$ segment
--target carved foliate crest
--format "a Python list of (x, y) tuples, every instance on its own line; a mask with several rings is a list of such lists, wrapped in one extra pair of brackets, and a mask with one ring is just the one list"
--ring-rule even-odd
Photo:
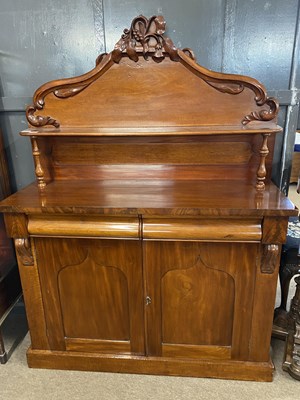
[(112, 57), (115, 62), (119, 62), (123, 53), (126, 53), (129, 58), (134, 61), (138, 61), (138, 54), (142, 49), (143, 56), (147, 59), (148, 55), (151, 54), (153, 58), (159, 61), (163, 60), (166, 54), (174, 61), (178, 60), (178, 55), (177, 50), (173, 43), (170, 39), (163, 36), (165, 32), (166, 23), (163, 16), (153, 16), (148, 19), (141, 15), (133, 19), (130, 29), (124, 29), (124, 32), (121, 38), (117, 43), (112, 53)]

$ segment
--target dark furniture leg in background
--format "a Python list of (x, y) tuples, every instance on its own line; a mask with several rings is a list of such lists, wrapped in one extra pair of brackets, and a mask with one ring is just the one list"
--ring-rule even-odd
[(293, 378), (300, 380), (300, 276), (295, 278), (296, 285), (297, 284), (294, 298), (292, 299), (291, 306), (290, 314), (293, 321), (293, 329), (289, 329), (288, 334), (286, 341), (285, 358), (283, 365), (283, 370), (287, 371)]
[(291, 280), (295, 275), (300, 274), (300, 252), (299, 248), (294, 248), (294, 247), (282, 251), (279, 274), (281, 290), (281, 303), (279, 307), (275, 310), (274, 319), (274, 324), (276, 328), (273, 329), (273, 333), (281, 338), (284, 338), (291, 324), (293, 325), (293, 319), (291, 318), (291, 314), (287, 310), (287, 301), (289, 290)]
[(297, 248), (290, 248), (282, 252), (280, 268), (281, 300), (281, 304), (275, 311), (274, 315), (273, 336), (286, 340), (284, 359), (282, 367), (284, 371), (286, 371), (294, 378), (300, 380), (300, 276), (295, 277), (296, 287), (295, 294), (291, 302), (290, 310), (287, 312), (286, 308), (290, 281), (294, 275), (300, 274), (300, 246)]

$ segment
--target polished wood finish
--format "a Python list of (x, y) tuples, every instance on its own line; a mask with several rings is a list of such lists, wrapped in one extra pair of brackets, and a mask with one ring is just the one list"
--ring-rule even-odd
[(29, 348), (27, 354), (28, 366), (36, 368), (77, 370), (82, 371), (108, 371), (118, 373), (123, 372), (130, 373), (160, 375), (179, 376), (219, 378), (226, 379), (252, 380), (266, 382), (272, 381), (272, 377), (274, 366), (271, 361), (264, 362), (239, 361), (212, 359), (208, 358), (188, 359), (181, 359), (177, 357), (155, 357), (133, 356), (99, 353), (94, 354), (87, 352), (78, 352), (44, 351)]
[[(133, 21), (130, 30), (126, 30), (112, 52), (99, 57), (93, 70), (79, 77), (46, 83), (35, 92), (33, 105), (27, 108), (27, 118), (32, 127), (44, 127), (53, 126), (62, 130), (52, 132), (60, 136), (73, 135), (72, 129), (78, 129), (77, 134), (85, 136), (79, 129), (91, 130), (89, 135), (97, 135), (130, 136), (133, 129), (142, 136), (163, 135), (184, 135), (191, 130), (194, 135), (209, 134), (230, 129), (229, 133), (238, 132), (257, 133), (257, 129), (261, 128), (261, 144), (255, 158), (256, 170), (256, 190), (264, 190), (267, 174), (265, 160), (269, 152), (268, 139), (271, 134), (279, 131), (276, 122), (278, 104), (276, 100), (267, 96), (264, 86), (254, 79), (249, 77), (212, 72), (198, 65), (191, 49), (177, 50), (170, 39), (163, 37), (165, 21), (159, 16), (148, 19), (140, 15)], [(44, 189), (51, 174), (46, 172), (42, 162), (47, 151), (43, 151), (44, 144), (37, 142), (37, 128), (22, 133), (31, 137), (36, 175), (39, 188)], [(212, 153), (208, 161), (203, 160), (207, 166), (217, 159), (221, 165), (220, 147), (216, 145), (213, 150), (207, 146), (206, 154)], [(245, 162), (247, 155), (246, 149), (237, 144), (231, 149), (234, 154), (241, 155)], [(223, 163), (232, 167), (225, 175), (234, 174), (236, 157), (231, 156), (229, 163), (223, 156)], [(122, 154), (130, 155), (130, 151), (115, 149), (111, 152), (122, 159)], [(168, 156), (163, 164), (176, 161), (180, 162), (180, 157), (175, 153), (168, 161)], [(180, 147), (180, 155), (185, 161), (186, 144)], [(95, 149), (86, 152), (88, 162), (90, 156), (95, 154)], [(205, 172), (199, 174), (198, 179), (208, 178)], [(194, 164), (195, 155), (191, 154), (189, 165)], [(155, 146), (153, 153), (159, 156), (160, 150)], [(103, 161), (96, 163), (106, 165), (105, 148)], [(45, 135), (52, 136), (47, 129)], [(143, 151), (144, 156), (150, 152)], [(218, 173), (224, 175), (220, 168)], [(66, 173), (68, 180), (71, 174)], [(192, 152), (198, 152), (196, 147)]]
[[(36, 263), (29, 265), (23, 264), (23, 258), (17, 253), (17, 257), (23, 292), (23, 295), (26, 309), (26, 313), (29, 327), (31, 342), (33, 348), (42, 350), (43, 349), (50, 349), (45, 316), (46, 311), (44, 307), (40, 284), (39, 273)], [(32, 245), (33, 252), (34, 254), (34, 248)]]
[(26, 238), (29, 236), (27, 226), (28, 221), (27, 220), (27, 216), (24, 214), (19, 213), (15, 212), (17, 213), (5, 213), (4, 215), (5, 225), (10, 237), (13, 238)]
[[(82, 126), (82, 116), (88, 115), (87, 125), (91, 127), (106, 126), (140, 126), (143, 120), (143, 126), (212, 125), (224, 125), (224, 114), (226, 114), (228, 124), (235, 124), (240, 127), (258, 121), (268, 121), (274, 128), (274, 119), (278, 111), (278, 104), (275, 99), (268, 98), (264, 87), (257, 80), (247, 77), (213, 72), (198, 65), (191, 50), (187, 49), (180, 50), (175, 47), (170, 38), (164, 37), (165, 23), (162, 16), (154, 16), (148, 19), (140, 15), (132, 21), (131, 29), (126, 30), (112, 52), (98, 57), (95, 68), (88, 73), (76, 78), (49, 82), (38, 89), (34, 96), (34, 104), (27, 109), (27, 117), (31, 125), (41, 127), (49, 125), (57, 126)], [(62, 107), (60, 100), (68, 98), (69, 107)], [(86, 101), (88, 96), (97, 97), (97, 102)], [(122, 118), (116, 118), (116, 110)], [(80, 113), (76, 112), (80, 102)], [(200, 94), (205, 90), (205, 98)]]
[(29, 366), (33, 367), (144, 373), (271, 381), (273, 368), (269, 354), (273, 310), (281, 245), (285, 241), (287, 218), (296, 213), (293, 204), (270, 182), (275, 136), (281, 129), (276, 125), (277, 101), (268, 97), (263, 86), (253, 78), (212, 72), (198, 65), (191, 49), (177, 50), (169, 38), (164, 37), (163, 17), (135, 18), (111, 53), (99, 56), (93, 70), (79, 77), (50, 82), (38, 89), (27, 112), (30, 128), (20, 133), (31, 139), (37, 181), (0, 204), (0, 209), (5, 213), (7, 232), (14, 238), (22, 280), (32, 340), (28, 355)]
[[(191, 136), (145, 137), (141, 136), (129, 137), (93, 137), (92, 142), (90, 137), (70, 137), (60, 136), (64, 132), (59, 132), (59, 136), (39, 136), (32, 138), (39, 148), (39, 157), (34, 150), (38, 185), (42, 190), (48, 182), (62, 180), (80, 180), (88, 178), (95, 180), (119, 180), (121, 175), (124, 179), (129, 179), (146, 180), (153, 179), (198, 180), (210, 180), (218, 181), (222, 175), (222, 180), (244, 180), (248, 183), (255, 184), (258, 169), (263, 183), (270, 183), (271, 159), (261, 158), (261, 148), (263, 141), (261, 135), (250, 135), (242, 134), (238, 135), (218, 134)], [(269, 150), (273, 154), (274, 136), (268, 142)], [(73, 150), (70, 154), (70, 146)]]
[[(199, 345), (198, 352), (202, 345), (216, 345), (216, 353), (220, 352), (218, 346), (231, 346), (231, 359), (248, 359), (248, 347), (244, 344), (249, 342), (251, 329), (249, 315), (244, 313), (246, 307), (252, 308), (254, 285), (254, 274), (255, 264), (252, 257), (257, 255), (257, 244), (194, 243), (170, 242), (146, 242), (144, 249), (144, 260), (147, 267), (146, 275), (147, 287), (147, 293), (151, 299), (151, 304), (146, 308), (148, 348), (148, 354), (155, 356), (162, 355), (164, 344), (190, 344)], [(238, 267), (243, 264), (243, 274)]]
[(123, 341), (129, 341), (132, 354), (144, 354), (143, 325), (143, 285), (141, 261), (141, 247), (139, 241), (126, 241), (122, 240), (114, 241), (105, 240), (69, 239), (35, 238), (34, 241), (36, 257), (38, 263), (44, 307), (48, 310), (46, 318), (50, 348), (54, 350), (66, 350), (65, 340), (69, 338), (105, 340), (109, 350), (112, 340), (116, 349), (118, 340), (120, 345), (123, 349)]
[(177, 221), (170, 219), (156, 220), (158, 219), (146, 219), (143, 223), (143, 237), (145, 240), (150, 239), (159, 240), (163, 239), (178, 240), (185, 240), (189, 241), (193, 240), (214, 241), (230, 241), (228, 242), (240, 241), (244, 242), (251, 241), (255, 241), (259, 242), (262, 236), (260, 223), (259, 219), (253, 220), (231, 219), (206, 219), (181, 219)]
[(50, 220), (46, 215), (33, 215), (29, 217), (28, 227), (28, 231), (31, 236), (70, 236), (97, 237), (130, 238), (134, 239), (139, 237), (139, 218), (122, 218), (116, 219), (112, 218), (108, 218), (103, 219), (95, 217), (83, 216), (77, 219), (71, 216), (58, 216)]
[[(274, 184), (270, 183), (264, 193), (258, 193), (253, 186), (234, 181), (224, 182), (177, 180), (152, 180), (148, 181), (120, 180), (89, 181), (88, 179), (68, 182), (53, 181), (41, 193), (35, 183), (12, 195), (0, 204), (0, 208), (10, 220), (7, 226), (11, 237), (17, 237), (27, 236), (27, 225), (17, 236), (19, 223), (27, 220), (26, 215), (49, 214), (53, 216), (68, 215), (88, 215), (130, 217), (137, 218), (139, 214), (148, 217), (158, 216), (171, 217), (251, 217), (257, 217), (266, 219), (266, 217), (277, 217), (273, 220), (275, 232), (281, 232), (281, 226), (287, 224), (285, 217), (297, 215), (293, 205), (278, 189)], [(277, 237), (274, 233), (271, 240), (277, 242)], [(15, 216), (21, 215), (22, 219)], [(266, 243), (271, 241), (267, 238)], [(284, 235), (282, 241), (286, 240)]]

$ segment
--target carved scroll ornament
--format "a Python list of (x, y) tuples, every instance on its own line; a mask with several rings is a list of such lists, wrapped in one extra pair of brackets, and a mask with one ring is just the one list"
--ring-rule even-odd
[(34, 261), (31, 249), (30, 241), (29, 238), (18, 238), (20, 239), (15, 239), (15, 247), (17, 254), (20, 259), (22, 264), (25, 266), (30, 266), (34, 265)]
[(262, 252), (261, 263), (261, 272), (267, 274), (273, 274), (278, 263), (279, 249), (279, 245), (275, 244), (268, 244), (263, 246)]
[(26, 116), (29, 123), (33, 126), (38, 127), (42, 127), (48, 125), (52, 125), (56, 127), (57, 129), (60, 125), (60, 123), (52, 117), (48, 116), (35, 115), (35, 111), (43, 109), (44, 105), (44, 101), (41, 102), (37, 103), (36, 102), (34, 106), (31, 106), (27, 107), (26, 112)]
[(235, 83), (217, 82), (207, 80), (206, 83), (220, 92), (229, 94), (236, 95), (240, 93), (244, 90), (244, 85), (239, 83)]
[(255, 98), (256, 104), (259, 106), (267, 105), (270, 109), (263, 109), (259, 111), (254, 111), (244, 117), (241, 124), (245, 125), (252, 121), (269, 121), (275, 118), (277, 115), (279, 109), (279, 105), (276, 99), (275, 98), (267, 97), (265, 92), (263, 91), (264, 92), (259, 91), (257, 96)]

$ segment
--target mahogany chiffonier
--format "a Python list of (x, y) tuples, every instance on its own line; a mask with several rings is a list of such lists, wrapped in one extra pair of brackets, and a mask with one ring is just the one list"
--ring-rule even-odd
[(35, 92), (33, 105), (26, 110), (30, 128), (20, 134), (31, 138), (37, 181), (2, 202), (0, 209), (5, 215), (7, 233), (14, 239), (30, 329), (31, 344), (27, 354), (29, 367), (208, 377), (268, 381), (272, 379), (273, 365), (269, 355), (271, 331), (281, 246), (285, 241), (288, 217), (297, 214), (293, 205), (270, 181), (271, 167), (275, 134), (281, 130), (276, 124), (278, 105), (275, 99), (267, 97), (264, 87), (257, 81), (249, 77), (212, 72), (198, 65), (191, 49), (178, 50), (164, 34), (165, 22), (162, 16), (145, 17), (138, 16), (124, 33), (112, 52), (98, 57), (95, 68), (82, 76), (46, 83)]

